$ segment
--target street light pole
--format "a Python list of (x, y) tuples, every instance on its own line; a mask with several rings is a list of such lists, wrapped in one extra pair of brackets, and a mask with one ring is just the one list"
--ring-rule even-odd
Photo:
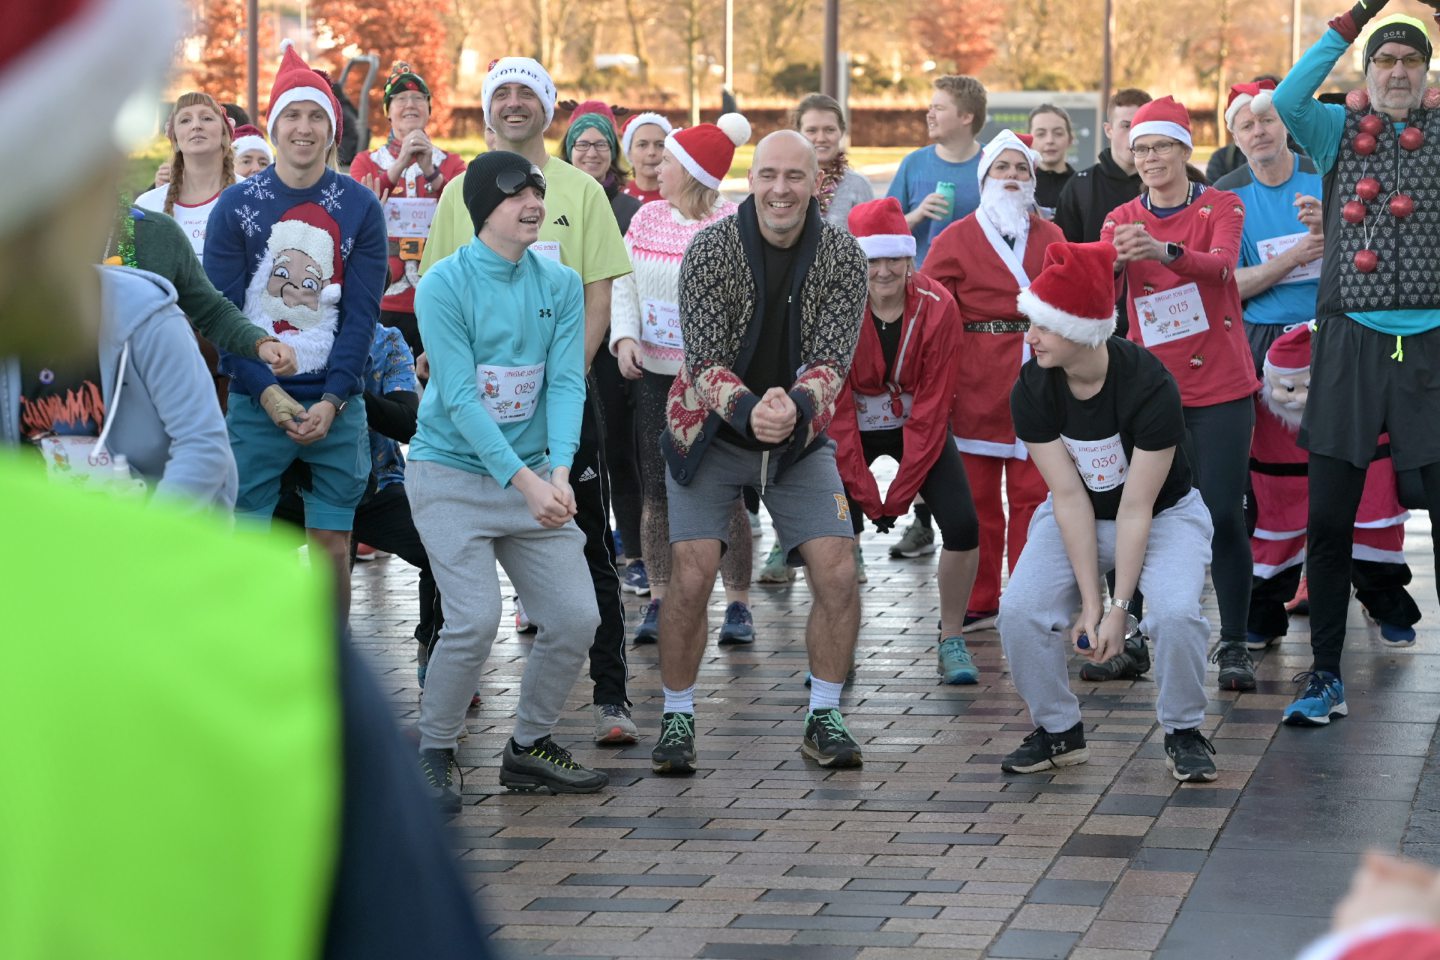
[(1292, 0), (1291, 27), (1291, 67), (1301, 58), (1301, 39), (1302, 5), (1301, 0)]
[(247, 109), (252, 120), (258, 120), (259, 115), (258, 92), (258, 64), (259, 0), (247, 0), (247, 24), (248, 28), (247, 47)]
[[(1105, 0), (1104, 7), (1103, 42), (1103, 62), (1099, 108), (1098, 112), (1102, 122), (1107, 120), (1107, 108), (1114, 84), (1113, 69), (1113, 41), (1115, 25), (1115, 16), (1113, 0)], [(1097, 137), (1096, 141), (1098, 162), (1098, 152), (1102, 147), (1102, 137)]]
[(833, 98), (838, 98), (839, 90), (839, 0), (825, 0), (824, 47), (821, 88), (823, 93)]

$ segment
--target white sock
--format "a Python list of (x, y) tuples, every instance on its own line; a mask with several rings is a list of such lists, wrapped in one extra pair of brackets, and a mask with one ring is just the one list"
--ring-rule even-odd
[(839, 707), (841, 694), (843, 690), (844, 682), (839, 683), (824, 681), (812, 675), (809, 711), (813, 713), (821, 710)]
[(664, 697), (664, 713), (685, 713), (694, 716), (694, 696), (695, 684), (678, 692), (662, 686)]

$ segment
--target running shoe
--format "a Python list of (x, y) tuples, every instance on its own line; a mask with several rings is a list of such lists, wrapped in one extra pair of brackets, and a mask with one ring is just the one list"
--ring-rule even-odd
[(656, 598), (649, 601), (644, 612), (642, 620), (636, 629), (633, 643), (638, 644), (650, 644), (658, 642), (658, 618), (662, 600)]
[(622, 581), (622, 587), (624, 591), (640, 596), (645, 596), (649, 594), (651, 589), (644, 561), (638, 559), (625, 566)]
[(746, 604), (736, 601), (727, 606), (724, 621), (720, 630), (719, 645), (747, 645), (755, 642), (755, 634), (751, 612)]
[(1127, 638), (1122, 652), (1108, 660), (1098, 663), (1088, 661), (1081, 666), (1079, 673), (1080, 679), (1088, 681), (1107, 681), (1123, 679), (1136, 679), (1149, 671), (1151, 664), (1150, 656), (1144, 635), (1139, 633)]
[(1175, 779), (1182, 782), (1209, 782), (1217, 779), (1216, 767), (1211, 757), (1215, 752), (1214, 745), (1196, 728), (1165, 734), (1164, 742), (1167, 765)]
[(521, 748), (513, 738), (509, 739), (503, 752), (499, 781), (501, 785), (518, 792), (569, 793), (581, 794), (597, 792), (608, 784), (608, 776), (604, 772), (588, 769), (579, 764), (567, 750), (557, 744), (547, 735), (528, 748)]
[(796, 569), (787, 565), (785, 556), (778, 542), (773, 544), (758, 575), (758, 582), (769, 584), (780, 584), (792, 582), (796, 577)]
[(1413, 646), (1416, 639), (1416, 632), (1411, 626), (1407, 626), (1378, 622), (1381, 634), (1386, 646), (1394, 648), (1403, 648)]
[(1303, 694), (1284, 710), (1283, 720), (1285, 724), (1295, 726), (1327, 726), (1333, 718), (1348, 716), (1348, 707), (1345, 701), (1343, 683), (1339, 677), (1328, 671), (1307, 671), (1296, 675), (1292, 681), (1305, 684)]
[(856, 569), (856, 582), (860, 584), (868, 583), (868, 578), (865, 563), (859, 540), (857, 539), (854, 545), (854, 557)]
[(861, 749), (847, 729), (841, 711), (836, 707), (808, 713), (801, 749), (803, 753), (825, 768), (860, 767), (863, 763)]
[(693, 714), (676, 712), (663, 713), (661, 732), (656, 746), (652, 751), (652, 769), (655, 773), (665, 775), (689, 775), (694, 773), (697, 756), (695, 742), (695, 719)]
[(1083, 723), (1077, 723), (1070, 729), (1054, 735), (1040, 726), (1024, 738), (1021, 745), (1001, 760), (1002, 771), (1014, 773), (1032, 773), (1045, 770), (1084, 763), (1088, 760), (1088, 750), (1083, 731)]
[(522, 634), (534, 632), (537, 630), (536, 626), (532, 623), (526, 614), (520, 599), (517, 597), (515, 600), (515, 617), (514, 619), (516, 632)]
[(890, 547), (889, 553), (891, 557), (897, 559), (918, 557), (934, 553), (936, 549), (934, 530), (917, 522), (908, 525), (900, 540)]
[(959, 636), (945, 637), (940, 641), (937, 650), (937, 670), (945, 684), (956, 685), (970, 685), (978, 682), (979, 671), (963, 639)]
[(1220, 690), (1251, 691), (1256, 690), (1256, 683), (1253, 663), (1245, 643), (1240, 641), (1232, 641), (1219, 643), (1210, 657), (1210, 662), (1219, 664), (1218, 686)]
[(627, 707), (622, 704), (594, 704), (592, 710), (595, 722), (595, 743), (610, 745), (635, 743), (638, 739), (638, 730)]
[(995, 628), (998, 617), (998, 610), (978, 611), (966, 610), (962, 624), (962, 633), (976, 632)]
[(1247, 631), (1245, 644), (1247, 649), (1251, 651), (1263, 651), (1276, 644), (1282, 639), (1280, 636), (1268, 636), (1252, 631)]
[(452, 749), (422, 749), (419, 753), (419, 764), (427, 795), (432, 804), (443, 814), (453, 814), (459, 811), (461, 804), (461, 794), (455, 787), (451, 773), (452, 769), (459, 771)]

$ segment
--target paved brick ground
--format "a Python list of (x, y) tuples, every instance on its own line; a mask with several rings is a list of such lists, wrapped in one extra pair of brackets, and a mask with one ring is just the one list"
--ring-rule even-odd
[[(701, 772), (691, 780), (654, 777), (647, 763), (661, 708), (655, 647), (631, 648), (631, 693), (644, 741), (631, 749), (604, 749), (590, 744), (589, 679), (578, 683), (556, 737), (612, 776), (608, 791), (576, 799), (500, 793), (495, 777), (526, 653), (525, 639), (502, 629), (461, 749), (466, 806), (453, 823), (457, 853), (506, 957), (807, 958), (1059, 958), (1109, 960), (1288, 957), (1320, 929), (1362, 849), (1401, 849), (1440, 863), (1440, 772), (1427, 766), (1440, 707), (1440, 634), (1427, 524), (1423, 515), (1409, 527), (1415, 594), (1425, 614), (1417, 647), (1382, 651), (1377, 631), (1353, 607), (1345, 674), (1352, 716), (1319, 731), (1277, 728), (1278, 710), (1292, 699), (1291, 675), (1309, 666), (1307, 621), (1295, 618), (1288, 641), (1262, 658), (1257, 693), (1214, 693), (1204, 723), (1218, 750), (1219, 781), (1179, 787), (1165, 769), (1151, 681), (1076, 685), (1083, 699), (1092, 761), (1053, 775), (1005, 776), (997, 761), (1032, 728), (990, 631), (970, 643), (983, 672), (980, 686), (956, 689), (936, 683), (934, 558), (892, 562), (886, 553), (896, 534), (864, 538), (868, 566), (857, 681), (843, 705), (867, 758), (863, 770), (823, 773), (798, 753), (806, 702), (803, 627), (809, 596), (804, 581), (752, 593), (759, 641), (752, 649), (710, 649), (696, 691)], [(355, 636), (407, 725), (418, 715), (413, 643), (414, 572), (395, 558), (356, 570)], [(717, 629), (723, 604), (717, 591), (710, 620)]]

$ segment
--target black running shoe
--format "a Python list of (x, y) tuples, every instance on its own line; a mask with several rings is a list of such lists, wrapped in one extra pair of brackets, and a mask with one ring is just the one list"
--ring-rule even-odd
[(1164, 743), (1168, 766), (1176, 780), (1183, 782), (1209, 782), (1217, 779), (1217, 771), (1211, 755), (1215, 754), (1215, 747), (1197, 728), (1176, 731), (1165, 736)]
[(1001, 766), (1003, 771), (1014, 773), (1030, 773), (1083, 763), (1088, 760), (1088, 750), (1083, 731), (1083, 723), (1078, 723), (1070, 729), (1060, 733), (1053, 734), (1039, 727), (1024, 739), (1022, 745), (1002, 759)]
[(447, 815), (456, 813), (460, 810), (462, 802), (460, 793), (455, 787), (451, 774), (452, 768), (458, 771), (453, 749), (421, 749), (419, 756), (419, 764), (427, 795), (431, 801), (441, 813)]
[(568, 751), (546, 736), (528, 748), (521, 748), (513, 738), (509, 739), (503, 752), (499, 781), (502, 786), (521, 792), (568, 793), (595, 793), (608, 784), (608, 776), (603, 772), (588, 769), (577, 763)]
[(1253, 662), (1244, 641), (1221, 642), (1210, 656), (1210, 661), (1219, 664), (1218, 686), (1220, 690), (1253, 691), (1256, 687)]
[(861, 766), (863, 762), (861, 749), (847, 729), (841, 711), (837, 708), (829, 708), (810, 713), (807, 717), (802, 752), (823, 767), (829, 768)]
[(655, 773), (665, 775), (689, 775), (694, 773), (697, 756), (695, 744), (695, 719), (692, 713), (670, 712), (663, 714), (661, 732), (656, 746), (652, 751), (652, 769)]
[(1122, 652), (1107, 660), (1099, 663), (1089, 662), (1084, 663), (1079, 672), (1080, 679), (1088, 681), (1105, 681), (1138, 678), (1150, 670), (1151, 662), (1145, 635), (1137, 633), (1133, 637), (1127, 638)]

